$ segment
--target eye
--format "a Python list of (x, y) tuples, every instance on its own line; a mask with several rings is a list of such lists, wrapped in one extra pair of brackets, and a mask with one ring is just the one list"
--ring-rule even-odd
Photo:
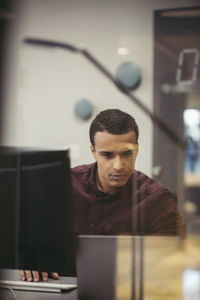
[(134, 151), (131, 150), (124, 152), (124, 156), (128, 157), (131, 156), (132, 156), (133, 152)]
[(113, 154), (112, 152), (103, 152), (102, 155), (106, 158), (112, 158)]

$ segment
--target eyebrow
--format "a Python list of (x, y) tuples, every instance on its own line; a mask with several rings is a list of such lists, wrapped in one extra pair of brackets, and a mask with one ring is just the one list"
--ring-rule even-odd
[(103, 151), (99, 151), (99, 153), (104, 154), (113, 153), (115, 151), (107, 151), (101, 150)]
[[(98, 152), (101, 154), (108, 154), (115, 153), (115, 151), (110, 151), (102, 150)], [(130, 153), (135, 151), (137, 149), (129, 149), (125, 150), (120, 152), (121, 153)]]

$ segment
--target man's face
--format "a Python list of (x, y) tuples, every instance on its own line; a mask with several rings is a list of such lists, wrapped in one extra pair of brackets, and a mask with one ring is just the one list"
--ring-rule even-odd
[(136, 136), (134, 131), (131, 131), (125, 134), (115, 135), (117, 134), (111, 134), (107, 132), (97, 132), (95, 135), (95, 147), (91, 146), (91, 150), (94, 157), (97, 162), (98, 169), (97, 172), (97, 187), (101, 190), (107, 193), (115, 193), (119, 187), (124, 186), (134, 171), (135, 162), (138, 151), (139, 146), (136, 142)]

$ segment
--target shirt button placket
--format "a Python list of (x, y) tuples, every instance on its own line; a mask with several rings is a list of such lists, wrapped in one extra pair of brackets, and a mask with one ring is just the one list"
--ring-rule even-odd
[(97, 203), (93, 203), (90, 208), (89, 214), (88, 217), (88, 229), (89, 233), (93, 233), (95, 229), (96, 225), (96, 221), (98, 220), (99, 216), (99, 207), (97, 207)]

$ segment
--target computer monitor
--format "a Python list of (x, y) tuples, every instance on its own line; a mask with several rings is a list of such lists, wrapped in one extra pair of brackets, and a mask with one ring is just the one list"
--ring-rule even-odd
[(44, 271), (54, 271), (64, 275), (74, 275), (75, 269), (74, 243), (73, 234), (73, 217), (71, 191), (69, 150), (59, 150), (24, 148), (4, 147), (0, 147), (0, 241), (1, 245), (0, 250), (0, 268), (25, 269)]

